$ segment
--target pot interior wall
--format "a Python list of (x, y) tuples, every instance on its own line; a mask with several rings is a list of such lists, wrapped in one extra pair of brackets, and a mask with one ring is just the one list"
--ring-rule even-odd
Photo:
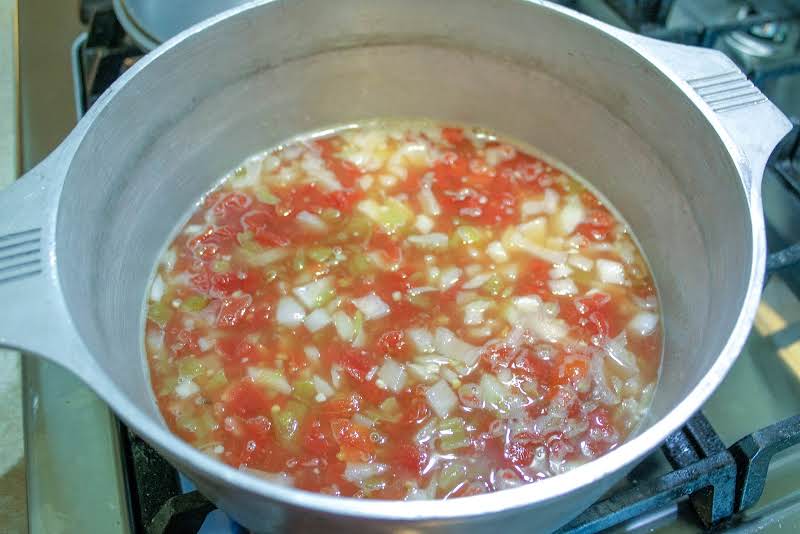
[(422, 117), (482, 125), (530, 143), (576, 170), (608, 197), (630, 223), (652, 265), (663, 302), (666, 332), (665, 361), (651, 419), (656, 421), (700, 383), (727, 340), (737, 318), (750, 275), (752, 235), (745, 196), (731, 160), (705, 119), (663, 75), (623, 46), (578, 21), (528, 2), (459, 2), (417, 0), (402, 2), (349, 0), (334, 2), (272, 2), (227, 20), (165, 52), (115, 94), (101, 112), (76, 153), (63, 190), (58, 219), (57, 252), (59, 275), (78, 329), (101, 366), (136, 404), (156, 416), (141, 353), (141, 314), (146, 283), (158, 254), (176, 224), (219, 176), (247, 156), (304, 131), (376, 117)]

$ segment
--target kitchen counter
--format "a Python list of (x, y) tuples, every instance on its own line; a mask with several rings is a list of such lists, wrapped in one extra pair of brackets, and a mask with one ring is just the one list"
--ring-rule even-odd
[[(5, 532), (12, 534), (27, 532), (25, 459), (24, 454), (21, 393), (21, 375), (19, 355), (13, 352), (0, 350), (0, 524)], [(0, 0), (0, 187), (4, 187), (13, 181), (18, 174), (17, 99), (17, 0)]]

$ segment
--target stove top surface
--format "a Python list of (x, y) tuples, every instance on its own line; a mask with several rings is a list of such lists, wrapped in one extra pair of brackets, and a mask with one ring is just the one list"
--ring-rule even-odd
[[(734, 507), (736, 463), (761, 437), (785, 445), (800, 437), (800, 309), (800, 268), (785, 268), (767, 284), (754, 330), (732, 371), (685, 432), (670, 439), (663, 449), (647, 458), (609, 496), (566, 527), (563, 532), (596, 532), (605, 527), (616, 532), (696, 532), (710, 516), (702, 491), (694, 491), (693, 499), (678, 496), (712, 481), (719, 484), (718, 498), (726, 491), (732, 492), (728, 503), (720, 497), (715, 514)], [(26, 400), (30, 509), (40, 517), (31, 523), (31, 532), (198, 532), (212, 534), (243, 531), (202, 497), (156, 453), (122, 426), (92, 393), (58, 367), (38, 362), (26, 366), (27, 395)], [(788, 113), (800, 117), (800, 55), (798, 51), (800, 2), (775, 0), (754, 3), (736, 0), (575, 0), (559, 2), (627, 29), (678, 42), (720, 48), (737, 60), (756, 84)], [(143, 54), (123, 32), (108, 0), (84, 0), (81, 14), (90, 31), (76, 40), (72, 51), (76, 107), (80, 116), (117, 77)], [(722, 522), (715, 530), (741, 532), (800, 530), (800, 448), (789, 448), (772, 458), (761, 498), (746, 510)], [(786, 143), (764, 177), (764, 198), (771, 252), (795, 243), (800, 234), (800, 159), (796, 135)], [(780, 429), (788, 435), (754, 436), (731, 454), (726, 449), (747, 435), (791, 417)], [(75, 489), (80, 483), (90, 489), (89, 494)], [(77, 440), (75, 429), (81, 427), (81, 439)], [(757, 491), (744, 496), (755, 500)]]

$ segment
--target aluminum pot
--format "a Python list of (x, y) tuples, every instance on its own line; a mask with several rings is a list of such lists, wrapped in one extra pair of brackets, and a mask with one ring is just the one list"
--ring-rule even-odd
[[(50, 359), (72, 371), (97, 392), (126, 423), (197, 484), (204, 493), (239, 522), (255, 530), (439, 531), (548, 530), (556, 528), (584, 509), (696, 412), (730, 369), (748, 333), (758, 303), (766, 254), (759, 184), (768, 155), (790, 127), (785, 117), (719, 52), (661, 43), (630, 34), (546, 2), (515, 0), (278, 0), (250, 3), (189, 29), (141, 60), (107, 91), (57, 150), (0, 196), (0, 302), (0, 343)], [(142, 348), (144, 294), (157, 255), (178, 222), (218, 177), (245, 157), (298, 133), (368, 117), (428, 117), (484, 125), (537, 146), (591, 180), (627, 218), (651, 263), (661, 295), (666, 335), (663, 369), (651, 413), (638, 435), (607, 455), (560, 476), (509, 491), (441, 502), (368, 501), (331, 497), (280, 486), (218, 463), (167, 431), (151, 394)]]

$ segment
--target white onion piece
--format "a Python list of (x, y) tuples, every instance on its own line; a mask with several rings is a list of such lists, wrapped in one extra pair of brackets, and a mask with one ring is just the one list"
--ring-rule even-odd
[(462, 270), (456, 267), (451, 267), (442, 271), (438, 281), (438, 285), (441, 290), (445, 291), (449, 289), (455, 285), (458, 281), (462, 274)]
[(415, 483), (409, 488), (404, 499), (405, 501), (428, 500), (435, 499), (438, 486), (438, 479), (434, 476), (429, 484), (426, 488), (418, 488)]
[(367, 463), (357, 463), (347, 462), (344, 472), (344, 478), (350, 482), (358, 484), (366, 481), (387, 471), (389, 467), (385, 464)]
[(300, 211), (296, 217), (297, 221), (305, 227), (318, 233), (325, 233), (328, 229), (327, 224), (318, 216), (306, 211)]
[(596, 260), (596, 265), (600, 280), (605, 283), (621, 285), (625, 285), (625, 273), (623, 265), (618, 262), (601, 258)]
[(423, 353), (432, 353), (435, 351), (433, 335), (428, 330), (421, 328), (414, 328), (406, 330), (406, 334), (409, 336), (417, 351)]
[(433, 250), (446, 248), (448, 245), (449, 239), (447, 235), (443, 233), (428, 233), (430, 234), (416, 235), (412, 235), (407, 238), (408, 242), (420, 248)]
[(151, 286), (150, 297), (151, 300), (157, 302), (161, 300), (165, 292), (165, 285), (163, 280), (160, 275), (156, 275)]
[(566, 278), (565, 279), (555, 280), (549, 280), (548, 283), (551, 293), (560, 296), (569, 296), (577, 294), (578, 289), (575, 283), (572, 279)]
[(458, 404), (458, 398), (444, 379), (439, 381), (426, 390), (425, 395), (429, 405), (438, 416), (445, 419), (449, 414)]
[(520, 210), (523, 217), (526, 217), (543, 213), (552, 214), (556, 212), (558, 208), (559, 196), (557, 192), (549, 188), (545, 190), (543, 199), (534, 201), (535, 200), (529, 200), (522, 203)]
[(508, 253), (503, 246), (499, 241), (492, 241), (487, 247), (486, 253), (494, 262), (498, 263), (502, 263), (508, 261), (509, 257)]
[(360, 413), (357, 413), (352, 416), (351, 421), (359, 425), (369, 428), (375, 426), (375, 420)]
[(273, 248), (258, 252), (250, 252), (248, 251), (243, 254), (244, 259), (249, 265), (258, 266), (264, 266), (286, 258), (289, 254), (289, 249)]
[(155, 330), (149, 330), (146, 337), (146, 343), (148, 348), (155, 351), (160, 351), (164, 346), (164, 331), (160, 329)]
[(184, 399), (199, 392), (200, 390), (199, 386), (190, 379), (184, 377), (180, 377), (174, 391), (178, 397)]
[(513, 232), (510, 237), (509, 244), (533, 256), (551, 263), (556, 264), (565, 263), (568, 256), (566, 252), (551, 250), (536, 244), (527, 239), (519, 232)]
[(317, 395), (315, 399), (319, 402), (323, 402), (334, 395), (335, 391), (331, 385), (326, 381), (317, 375), (314, 375), (312, 378), (313, 383), (317, 392)]
[(480, 348), (470, 344), (460, 339), (451, 331), (443, 327), (438, 327), (435, 332), (434, 343), (436, 350), (440, 353), (450, 358), (463, 362), (469, 367), (475, 364), (480, 356)]
[(464, 324), (469, 325), (479, 325), (483, 323), (484, 319), (484, 314), (492, 305), (491, 301), (483, 300), (476, 300), (471, 302), (465, 307), (464, 318)]
[(163, 254), (160, 261), (165, 267), (167, 271), (172, 271), (175, 265), (177, 258), (177, 252), (172, 248), (168, 248)]
[(501, 490), (514, 488), (524, 484), (524, 482), (513, 469), (507, 468), (500, 468), (492, 474), (493, 485), (495, 490)]
[(437, 216), (441, 214), (441, 208), (437, 200), (430, 187), (431, 186), (423, 186), (418, 195), (418, 199), (423, 211), (430, 216)]
[(309, 283), (303, 286), (297, 287), (293, 289), (293, 293), (307, 308), (312, 309), (317, 307), (320, 303), (325, 295), (329, 293), (332, 289), (330, 278), (326, 277)]
[(307, 359), (314, 361), (318, 361), (321, 356), (319, 349), (317, 347), (310, 345), (304, 347), (304, 353)]
[(355, 325), (352, 319), (342, 311), (338, 311), (333, 314), (332, 318), (339, 337), (343, 340), (348, 342), (352, 341), (355, 334)]
[(467, 281), (462, 287), (462, 289), (477, 289), (483, 285), (492, 277), (492, 273), (484, 273), (476, 276)]
[(484, 403), (489, 407), (502, 413), (508, 411), (510, 403), (511, 391), (493, 375), (487, 373), (482, 376), (480, 381), (481, 397)]
[(653, 333), (656, 328), (659, 319), (658, 314), (650, 312), (638, 312), (628, 324), (628, 328), (640, 336), (645, 337)]
[(383, 389), (388, 389), (396, 393), (400, 392), (404, 388), (406, 381), (406, 375), (405, 368), (392, 359), (386, 359), (377, 372), (378, 380), (376, 383), (379, 387), (383, 386)]
[(215, 344), (215, 340), (206, 336), (198, 338), (198, 346), (202, 352), (206, 352), (210, 350)]
[(568, 260), (568, 264), (582, 271), (587, 272), (591, 271), (594, 264), (593, 260), (590, 259), (578, 254), (570, 254)]
[(270, 389), (286, 395), (291, 394), (292, 390), (292, 386), (288, 382), (284, 376), (280, 372), (269, 369), (265, 369), (257, 367), (247, 367), (247, 374), (253, 381)]
[(433, 229), (435, 224), (433, 219), (428, 216), (423, 214), (420, 214), (416, 216), (414, 227), (423, 234), (429, 234)]
[(303, 323), (303, 320), (306, 315), (305, 309), (293, 297), (283, 297), (279, 300), (276, 313), (277, 321), (280, 324), (291, 328), (296, 327)]
[(436, 381), (439, 377), (440, 366), (438, 364), (431, 362), (419, 363), (421, 362), (415, 362), (407, 365), (408, 372), (420, 382), (429, 383)]
[(384, 317), (390, 313), (390, 308), (383, 300), (374, 293), (371, 293), (363, 297), (352, 300), (353, 304), (363, 313), (366, 320), (378, 319)]
[(558, 220), (561, 231), (566, 235), (570, 235), (583, 220), (585, 216), (585, 211), (579, 197), (575, 195), (568, 197), (565, 205), (559, 214)]
[(632, 295), (632, 299), (637, 305), (639, 307), (644, 310), (655, 310), (658, 305), (658, 301), (655, 295), (649, 295), (643, 299), (636, 295)]
[(468, 408), (479, 409), (483, 409), (483, 404), (481, 387), (477, 384), (473, 383), (465, 383), (458, 388), (458, 395), (462, 405)]
[(332, 322), (332, 318), (327, 311), (321, 308), (313, 310), (309, 315), (306, 316), (304, 323), (305, 327), (312, 333), (316, 332), (323, 328)]
[(339, 389), (341, 387), (341, 383), (343, 374), (343, 369), (340, 364), (336, 363), (331, 366), (331, 383), (335, 389)]
[(568, 277), (573, 272), (572, 269), (565, 264), (556, 264), (549, 272), (549, 277), (552, 279), (559, 279)]
[(603, 348), (610, 359), (626, 372), (630, 374), (634, 374), (638, 372), (638, 367), (636, 357), (626, 348), (627, 342), (627, 338), (624, 331), (616, 337), (607, 341)]

